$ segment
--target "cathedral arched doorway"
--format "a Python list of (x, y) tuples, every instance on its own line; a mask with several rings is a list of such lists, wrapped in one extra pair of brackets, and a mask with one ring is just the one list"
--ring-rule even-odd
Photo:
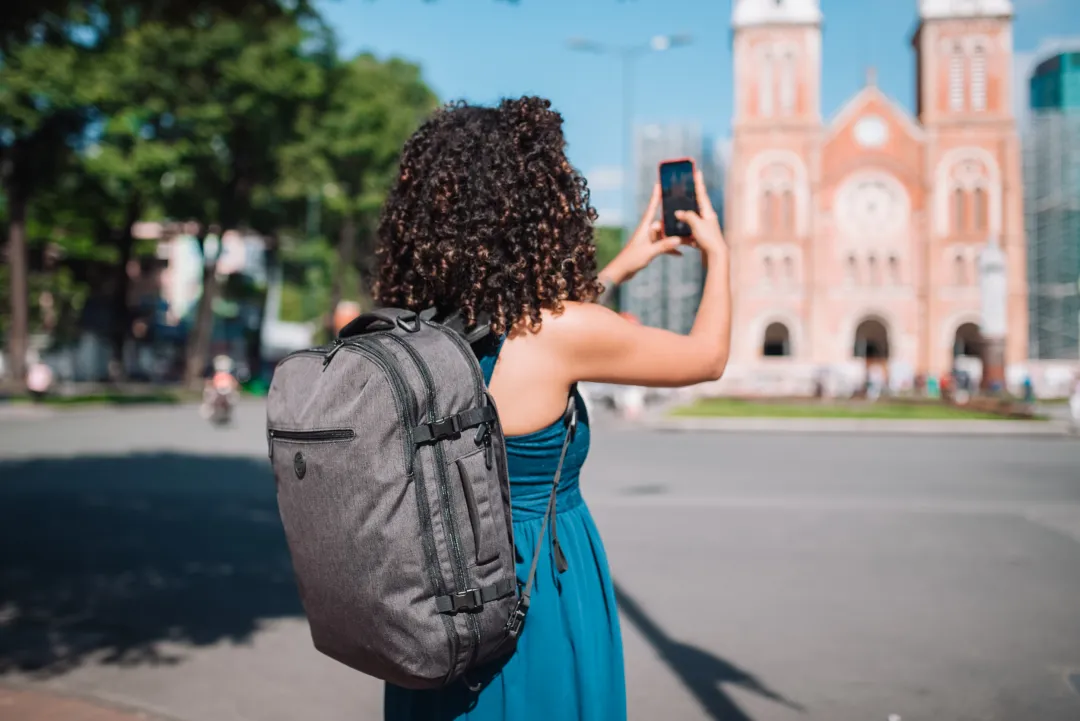
[(791, 355), (791, 347), (790, 332), (785, 324), (777, 322), (769, 324), (765, 331), (762, 348), (762, 355), (766, 357), (786, 357)]
[(853, 355), (858, 358), (863, 358), (868, 361), (886, 361), (890, 355), (890, 347), (887, 327), (879, 319), (867, 318), (858, 324), (855, 334)]
[(954, 338), (953, 351), (953, 358), (959, 358), (964, 357), (977, 358), (981, 358), (981, 333), (978, 325), (974, 323), (962, 323), (956, 330)]
[(854, 343), (854, 356), (863, 359), (865, 364), (865, 387), (866, 397), (875, 400), (884, 392), (888, 382), (888, 365), (890, 354), (890, 346), (888, 330), (884, 322), (876, 318), (865, 318), (856, 327)]
[(981, 380), (983, 367), (982, 362), (982, 345), (983, 341), (979, 326), (975, 323), (967, 322), (958, 326), (954, 335), (952, 368), (951, 369), (958, 390), (970, 391), (977, 387)]

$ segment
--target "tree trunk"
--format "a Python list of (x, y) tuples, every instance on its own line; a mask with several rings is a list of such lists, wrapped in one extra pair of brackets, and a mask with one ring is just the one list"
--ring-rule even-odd
[(197, 307), (195, 320), (188, 337), (185, 371), (185, 384), (195, 390), (202, 386), (212, 338), (213, 324), (213, 302), (217, 293), (217, 264), (222, 251), (224, 231), (218, 236), (217, 249), (213, 257), (207, 257), (205, 249), (205, 232), (199, 237), (199, 244), (203, 260), (202, 283), (202, 293)]
[(8, 377), (18, 390), (26, 388), (26, 353), (30, 345), (30, 301), (27, 278), (30, 272), (26, 251), (26, 197), (16, 188), (11, 188), (8, 193), (8, 233), (7, 254), (11, 291), (11, 325), (8, 330), (7, 358), (8, 364)]
[(346, 212), (339, 235), (339, 239), (337, 251), (338, 263), (334, 273), (330, 296), (330, 306), (327, 317), (326, 328), (329, 338), (333, 339), (336, 335), (336, 311), (345, 294), (345, 285), (348, 274), (354, 263), (356, 239), (356, 225), (351, 209)]
[(128, 266), (132, 256), (134, 245), (133, 227), (138, 218), (138, 204), (133, 200), (129, 205), (125, 217), (125, 222), (118, 241), (119, 263), (115, 271), (113, 294), (112, 359), (111, 365), (114, 371), (113, 380), (124, 380), (127, 376), (124, 354), (124, 348), (131, 331), (131, 311), (129, 302), (130, 284)]
[[(258, 324), (251, 334), (252, 338), (248, 346), (248, 362), (252, 380), (261, 378), (263, 367), (262, 344), (263, 330), (267, 321), (267, 296), (265, 292), (260, 299), (260, 307), (258, 317)], [(265, 237), (265, 252), (264, 261), (269, 290), (270, 279), (274, 278), (279, 261), (279, 249), (277, 234)]]

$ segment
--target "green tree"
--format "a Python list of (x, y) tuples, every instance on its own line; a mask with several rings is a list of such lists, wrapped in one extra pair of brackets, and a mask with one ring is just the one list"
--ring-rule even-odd
[[(250, 18), (252, 27), (304, 24), (317, 27), (318, 19), (307, 0), (206, 0), (194, 3), (187, 0), (46, 0), (32, 3), (17, 3), (0, 14), (0, 191), (4, 196), (10, 315), (8, 351), (16, 384), (23, 383), (28, 324), (27, 211), (37, 191), (55, 183), (59, 166), (95, 132), (95, 121), (105, 123), (108, 135), (112, 122), (94, 104), (103, 101), (106, 108), (122, 98), (101, 89), (111, 77), (100, 72), (99, 57), (131, 39), (131, 30), (145, 27), (186, 28), (197, 34), (231, 23), (238, 17)], [(129, 192), (119, 202), (120, 208), (131, 208)], [(139, 69), (151, 76), (158, 66), (144, 65)], [(140, 48), (137, 42), (124, 49), (135, 56)], [(104, 183), (109, 193), (116, 189), (114, 183)], [(148, 108), (161, 115), (164, 108)]]
[[(596, 264), (599, 271), (609, 264), (621, 250), (623, 245), (623, 232), (620, 227), (600, 226), (594, 229), (594, 241), (596, 248)], [(609, 293), (610, 303), (617, 306), (617, 293)]]
[[(173, 181), (173, 171), (187, 149), (186, 139), (172, 135), (168, 112), (147, 106), (138, 93), (114, 92), (123, 87), (121, 72), (111, 76), (122, 80), (118, 88), (108, 86), (108, 91), (98, 102), (98, 108), (104, 112), (99, 137), (80, 155), (83, 197), (96, 200), (97, 206), (93, 224), (99, 245), (116, 248), (111, 287), (112, 313), (111, 340), (114, 372), (123, 374), (122, 352), (131, 330), (129, 299), (130, 276), (127, 268), (134, 256), (136, 241), (134, 234), (134, 224), (143, 219), (150, 209), (160, 209), (164, 191)], [(109, 63), (110, 69), (119, 70)]]
[(174, 27), (154, 22), (135, 29), (126, 40), (130, 61), (138, 67), (168, 68), (167, 72), (146, 75), (138, 91), (143, 106), (168, 111), (169, 133), (183, 140), (167, 193), (162, 193), (162, 208), (166, 216), (180, 220), (197, 220), (201, 229), (197, 237), (203, 258), (203, 290), (189, 335), (185, 379), (189, 384), (199, 383), (207, 360), (213, 317), (213, 303), (218, 287), (217, 263), (222, 243), (216, 242), (217, 252), (207, 252), (207, 238), (245, 229), (272, 230), (255, 226), (273, 215), (266, 211), (274, 204), (273, 187), (277, 181), (276, 149), (291, 140), (297, 114), (303, 105), (323, 92), (323, 71), (304, 47), (311, 36), (295, 19), (275, 19), (256, 13), (239, 19), (219, 20), (207, 26)]
[(328, 225), (336, 229), (336, 263), (333, 270), (325, 323), (328, 334), (333, 332), (333, 311), (344, 298), (362, 299), (366, 294), (359, 284), (358, 264), (364, 266), (371, 255), (376, 217), (394, 177), (401, 147), (419, 124), (437, 106), (437, 98), (423, 81), (419, 67), (398, 59), (383, 61), (365, 53), (346, 62), (335, 64), (328, 69), (326, 93), (316, 102), (307, 105), (297, 119), (297, 141), (280, 150), (281, 180), (277, 189), (283, 197), (293, 199), (318, 198)]
[(2, 36), (0, 48), (0, 183), (5, 199), (10, 323), (7, 347), (11, 379), (17, 387), (24, 383), (29, 327), (28, 278), (27, 211), (36, 191), (51, 182), (75, 143), (84, 123), (83, 90), (77, 82), (78, 52), (63, 28), (54, 23), (42, 23), (36, 36), (21, 41), (10, 35)]

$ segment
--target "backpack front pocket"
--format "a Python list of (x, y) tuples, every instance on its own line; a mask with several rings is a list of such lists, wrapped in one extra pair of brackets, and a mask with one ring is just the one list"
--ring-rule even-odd
[[(292, 444), (318, 444), (346, 442), (355, 439), (355, 432), (350, 429), (296, 430), (268, 429), (267, 433), (268, 437), (269, 453), (272, 463), (274, 459), (274, 446), (276, 441)], [(291, 458), (292, 471), (298, 480), (303, 480), (307, 474), (308, 460), (303, 451), (297, 450)]]
[(492, 503), (492, 490), (489, 482), (490, 472), (487, 468), (484, 450), (479, 450), (456, 460), (455, 465), (459, 476), (461, 489), (471, 528), (474, 548), (473, 558), (476, 565), (482, 565), (496, 560), (499, 555), (498, 533)]

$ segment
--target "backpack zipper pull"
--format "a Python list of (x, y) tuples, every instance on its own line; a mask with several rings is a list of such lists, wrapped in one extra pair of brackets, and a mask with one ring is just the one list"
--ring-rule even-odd
[(493, 449), (491, 429), (487, 423), (482, 423), (478, 429), (474, 441), (477, 446), (484, 446), (484, 451), (486, 469), (491, 470), (493, 466)]
[(346, 342), (340, 339), (335, 339), (333, 342), (333, 346), (324, 358), (323, 363), (323, 370), (325, 370), (334, 356)]

